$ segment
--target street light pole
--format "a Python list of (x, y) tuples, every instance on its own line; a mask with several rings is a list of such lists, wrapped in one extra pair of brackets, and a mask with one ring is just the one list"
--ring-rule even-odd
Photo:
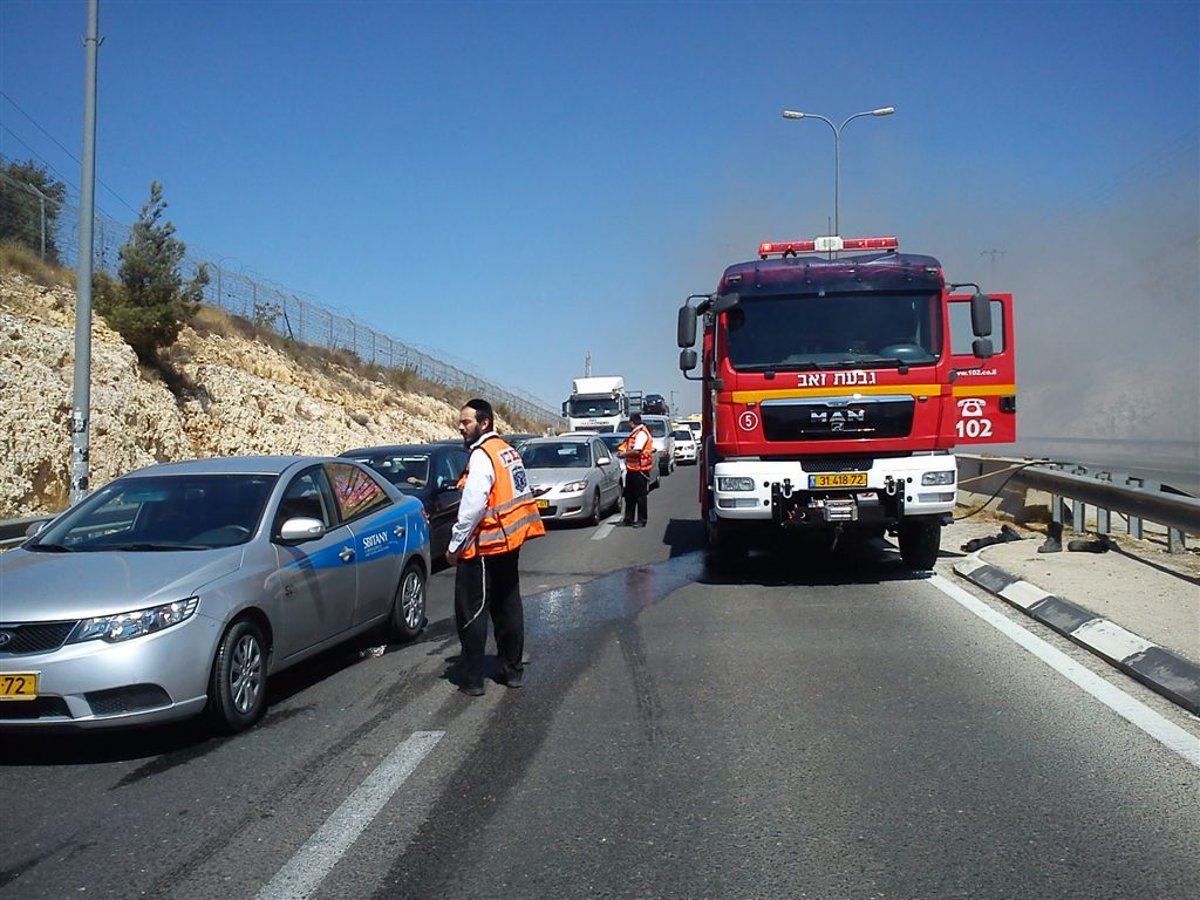
[(842, 122), (840, 126), (822, 115), (792, 110), (784, 110), (782, 114), (785, 119), (817, 119), (826, 123), (833, 130), (835, 139), (835, 202), (834, 233), (840, 236), (840, 146), (841, 132), (850, 121), (864, 116), (882, 117), (894, 114), (896, 108), (888, 106), (857, 113), (850, 116)]
[(69, 503), (73, 505), (86, 498), (89, 492), (91, 329), (92, 317), (92, 290), (95, 204), (94, 197), (97, 83), (99, 38), (98, 13), (99, 0), (89, 0), (85, 43), (85, 88), (83, 134), (83, 156), (81, 166), (80, 230), (78, 259), (72, 413), (70, 427), (72, 441), (70, 473)]

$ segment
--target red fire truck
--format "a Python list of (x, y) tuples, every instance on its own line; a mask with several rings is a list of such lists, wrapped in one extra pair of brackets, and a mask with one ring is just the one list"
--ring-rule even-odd
[[(896, 535), (905, 565), (917, 570), (932, 569), (938, 554), (941, 527), (950, 521), (957, 491), (956, 445), (1015, 441), (1015, 374), (1012, 294), (985, 294), (973, 283), (947, 284), (941, 263), (933, 257), (899, 252), (895, 237), (852, 239), (829, 235), (815, 240), (760, 244), (759, 259), (727, 267), (714, 294), (691, 295), (679, 312), (680, 367), (686, 378), (703, 382), (700, 502), (713, 563), (724, 567), (788, 528), (820, 530), (834, 543), (845, 532)], [(689, 375), (697, 366), (697, 321), (703, 326), (701, 373)]]

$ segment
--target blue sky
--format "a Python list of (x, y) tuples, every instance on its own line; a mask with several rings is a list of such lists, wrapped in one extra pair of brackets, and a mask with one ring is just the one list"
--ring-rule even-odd
[[(1037, 394), (1096, 381), (1137, 340), (1140, 378), (1197, 380), (1196, 247), (1200, 158), (1200, 5), (1193, 3), (636, 3), (101, 2), (97, 203), (112, 217), (131, 222), (153, 179), (163, 182), (171, 219), (191, 251), (236, 264), (556, 407), (591, 351), (593, 374), (622, 374), (636, 387), (676, 396), (681, 412), (697, 408), (699, 391), (677, 374), (675, 311), (686, 294), (713, 290), (724, 265), (752, 257), (759, 240), (815, 237), (833, 216), (833, 132), (821, 122), (782, 120), (784, 107), (820, 113), (838, 122), (855, 112), (892, 104), (895, 116), (852, 121), (841, 141), (841, 224), (845, 236), (899, 235), (902, 248), (942, 258), (951, 278), (1018, 293), (1021, 387), (1039, 424)], [(0, 9), (0, 155), (48, 164), (75, 188), (80, 167), (40, 129), (80, 156), (86, 2), (3, 0)], [(1104, 273), (1119, 259), (1151, 267), (1158, 289), (1142, 294), (1145, 277)]]

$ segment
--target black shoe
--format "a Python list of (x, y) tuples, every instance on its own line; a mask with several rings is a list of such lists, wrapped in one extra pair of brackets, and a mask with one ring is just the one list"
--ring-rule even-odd
[(630, 527), (634, 525), (634, 521), (621, 521), (619, 524), (626, 527)]
[(485, 690), (482, 685), (460, 685), (458, 689), (461, 693), (474, 697), (484, 696)]
[(637, 522), (633, 523), (632, 527), (637, 528), (641, 528), (646, 527), (646, 523), (644, 522)]
[(511, 670), (497, 678), (498, 682), (509, 688), (521, 688), (523, 685), (523, 671), (519, 670)]

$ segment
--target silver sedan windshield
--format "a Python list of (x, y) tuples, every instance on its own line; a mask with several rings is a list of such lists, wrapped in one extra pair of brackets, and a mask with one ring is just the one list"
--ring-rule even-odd
[(24, 548), (33, 552), (156, 551), (203, 550), (245, 543), (256, 530), (277, 476), (262, 474), (191, 474), (128, 478), (111, 483), (28, 542)]
[(528, 443), (521, 448), (520, 453), (525, 467), (531, 469), (560, 468), (587, 468), (592, 465), (590, 449), (585, 441), (567, 442)]

